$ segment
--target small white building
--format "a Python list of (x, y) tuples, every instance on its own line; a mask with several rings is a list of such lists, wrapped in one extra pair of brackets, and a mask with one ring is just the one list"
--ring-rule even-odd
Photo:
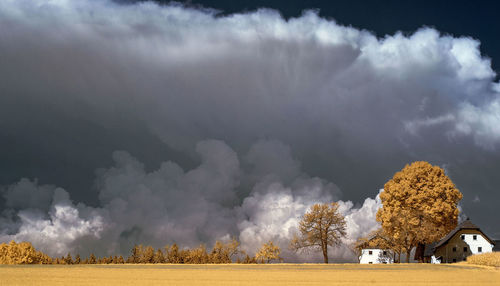
[(382, 263), (384, 264), (393, 263), (392, 252), (388, 250), (385, 250), (377, 248), (367, 248), (361, 250), (361, 255), (359, 258), (360, 264), (378, 264)]

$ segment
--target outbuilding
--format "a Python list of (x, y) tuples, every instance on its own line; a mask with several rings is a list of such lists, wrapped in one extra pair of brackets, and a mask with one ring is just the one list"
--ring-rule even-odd
[(385, 264), (392, 263), (394, 262), (390, 251), (379, 248), (368, 248), (364, 249), (361, 249), (361, 255), (359, 258), (360, 264), (379, 264), (381, 263)]

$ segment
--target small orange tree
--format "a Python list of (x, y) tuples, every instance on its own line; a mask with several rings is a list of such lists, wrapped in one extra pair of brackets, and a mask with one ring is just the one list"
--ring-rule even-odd
[(384, 233), (390, 236), (394, 243), (401, 246), (406, 252), (406, 262), (409, 262), (410, 250), (418, 245), (423, 250), (422, 244), (429, 243), (439, 240), (456, 226), (459, 212), (457, 205), (462, 195), (442, 168), (430, 164), (424, 161), (419, 161), (406, 166), (384, 185), (384, 189), (380, 195), (383, 207), (377, 211), (377, 221), (381, 222)]
[(267, 243), (264, 243), (256, 254), (255, 256), (256, 260), (260, 262), (261, 263), (269, 263), (273, 260), (278, 260), (281, 262), (284, 260), (279, 256), (281, 252), (280, 248), (278, 245), (274, 245), (274, 244), (271, 240)]

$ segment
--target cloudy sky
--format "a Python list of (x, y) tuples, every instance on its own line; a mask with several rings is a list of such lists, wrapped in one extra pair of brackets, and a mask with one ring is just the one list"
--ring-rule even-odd
[[(468, 216), (492, 238), (500, 238), (500, 227), (496, 214), (500, 196), (500, 86), (497, 75), (500, 55), (499, 24), (494, 21), (493, 6), (475, 7), (457, 0), (455, 7), (438, 3), (405, 5), (390, 1), (383, 6), (353, 2), (299, 4), (287, 1), (255, 2), (214, 1), (179, 3), (99, 0), (3, 0), (0, 7), (0, 241), (27, 240), (53, 256), (67, 253), (126, 254), (134, 243), (150, 244), (156, 247), (175, 242), (187, 247), (235, 236), (250, 253), (270, 238), (282, 246), (287, 261), (314, 261), (319, 257), (297, 255), (285, 249), (299, 219), (312, 203), (339, 201), (348, 222), (348, 243), (378, 227), (373, 216), (380, 205), (377, 194), (394, 173), (413, 161), (424, 160), (444, 168), (465, 197), (461, 202), (462, 216)], [(345, 246), (332, 250), (332, 261), (355, 261), (354, 255)]]

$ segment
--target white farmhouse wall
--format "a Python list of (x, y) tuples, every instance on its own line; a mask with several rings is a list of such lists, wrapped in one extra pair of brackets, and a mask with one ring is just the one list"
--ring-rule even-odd
[[(467, 243), (472, 254), (477, 254), (491, 252), (494, 246), (480, 234), (462, 234), (464, 237), (464, 242)], [(479, 247), (482, 247), (481, 252), (479, 252)], [(476, 236), (476, 240), (474, 240), (474, 236)]]
[[(362, 249), (360, 258), (360, 264), (372, 264), (389, 263), (393, 263), (393, 259), (386, 255), (384, 257), (383, 252), (385, 250), (379, 249)], [(386, 251), (388, 252), (386, 253), (390, 255), (390, 251)]]

